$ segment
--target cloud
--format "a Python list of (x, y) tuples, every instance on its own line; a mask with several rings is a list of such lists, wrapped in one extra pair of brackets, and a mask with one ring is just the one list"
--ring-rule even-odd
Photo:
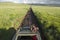
[(0, 0), (0, 2), (9, 2), (20, 3), (36, 3), (47, 4), (60, 4), (60, 0)]
[(22, 1), (20, 0), (0, 0), (0, 2), (8, 2), (19, 3)]
[(0, 2), (4, 2), (9, 1), (10, 2), (11, 1), (12, 2), (14, 0), (0, 0)]
[(0, 0), (0, 2), (14, 2), (14, 0)]

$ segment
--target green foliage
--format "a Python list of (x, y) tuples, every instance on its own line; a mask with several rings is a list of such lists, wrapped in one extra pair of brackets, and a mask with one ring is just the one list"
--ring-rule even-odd
[(26, 14), (27, 11), (29, 7), (30, 6), (17, 4), (9, 3), (0, 3), (0, 40), (13, 40), (10, 38), (13, 38), (13, 36), (15, 33), (15, 32), (21, 23), (23, 19)]
[(59, 12), (60, 8), (60, 7), (54, 7), (42, 6), (33, 6), (33, 11), (34, 9), (35, 14), (40, 22), (42, 23), (43, 27), (41, 26), (43, 30), (44, 34), (47, 39), (48, 40), (60, 40), (60, 35), (59, 37), (60, 33), (60, 10)]
[[(20, 25), (23, 19), (26, 14), (27, 10), (29, 9), (29, 5), (24, 5), (24, 4), (13, 4), (13, 3), (0, 3), (0, 37), (1, 39), (0, 40), (9, 40), (10, 39), (11, 40), (12, 35), (14, 34), (17, 28), (19, 27), (20, 24)], [(56, 40), (59, 38), (59, 34), (60, 34), (60, 7), (48, 7), (48, 6), (32, 6), (33, 10), (38, 19), (43, 25), (45, 27), (43, 28), (44, 30), (43, 30), (48, 39), (48, 40), (55, 40), (56, 39)], [(52, 27), (54, 27), (54, 30), (52, 30), (52, 28), (48, 28), (51, 27), (51, 24), (53, 24), (53, 26)], [(55, 31), (55, 34), (56, 36), (53, 35)], [(11, 29), (11, 27), (14, 27)], [(55, 29), (55, 28), (57, 28)], [(54, 30), (56, 30), (54, 31)], [(52, 34), (52, 35), (51, 34)], [(55, 39), (54, 38), (55, 38)]]
[[(60, 7), (55, 7), (43, 6), (34, 6), (32, 7), (34, 11), (36, 16), (37, 16), (38, 20), (42, 22), (42, 24), (45, 20), (46, 21), (46, 25), (44, 26), (48, 27), (46, 26), (52, 24), (52, 23), (60, 29), (60, 10), (59, 12), (60, 8)], [(60, 31), (60, 30), (59, 29), (59, 31)]]
[[(13, 4), (15, 5), (11, 4), (6, 4), (2, 3), (1, 5), (0, 3), (0, 28), (5, 28), (10, 29), (8, 28), (12, 27), (16, 28), (17, 30), (17, 28), (20, 24), (20, 23), (24, 17), (29, 7), (30, 6), (24, 5), (25, 6), (21, 5), (17, 4), (18, 5)], [(18, 20), (19, 20), (19, 21), (18, 22)], [(14, 27), (14, 26), (15, 26), (16, 27)]]

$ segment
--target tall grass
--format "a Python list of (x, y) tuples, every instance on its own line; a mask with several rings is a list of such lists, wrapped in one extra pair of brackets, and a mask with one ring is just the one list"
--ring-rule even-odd
[[(11, 40), (11, 38), (14, 34), (16, 30), (19, 26), (21, 23), (29, 8), (29, 5), (20, 4), (6, 3), (0, 3), (0, 40)], [(60, 31), (60, 7), (55, 7), (41, 6), (32, 6), (33, 10), (39, 21), (40, 22), (43, 24), (44, 28), (43, 27), (44, 31), (43, 29), (45, 36), (47, 36), (48, 40), (56, 40), (58, 39), (59, 40), (60, 35), (59, 37), (60, 33), (59, 35)], [(54, 35), (55, 35), (55, 36), (54, 37)], [(54, 38), (55, 38), (56, 39), (54, 39)]]
[(27, 10), (28, 12), (29, 6), (27, 5), (22, 5), (10, 3), (0, 3), (0, 40), (13, 40), (10, 38), (13, 38), (13, 36), (15, 33), (17, 29), (21, 23), (23, 19), (26, 14)]
[(60, 40), (60, 35), (59, 37), (60, 33), (60, 7), (55, 7), (43, 6), (35, 6), (31, 7), (33, 8), (35, 14), (39, 21), (39, 23), (40, 21), (43, 26), (41, 26), (43, 30), (43, 32), (45, 36), (47, 39), (48, 40)]

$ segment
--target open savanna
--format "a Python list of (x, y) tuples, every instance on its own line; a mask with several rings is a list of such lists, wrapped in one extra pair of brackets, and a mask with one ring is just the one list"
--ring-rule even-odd
[[(11, 40), (11, 39), (19, 26), (21, 23), (29, 8), (29, 5), (21, 4), (7, 3), (0, 3), (0, 40)], [(47, 6), (40, 6), (32, 5), (32, 10), (33, 8), (34, 14), (35, 14), (37, 18), (40, 23), (41, 26), (42, 24), (41, 28), (42, 26), (43, 32), (44, 34), (47, 39), (48, 40), (60, 40), (60, 35), (59, 37), (60, 33), (60, 7), (53, 7), (49, 6), (51, 7)]]

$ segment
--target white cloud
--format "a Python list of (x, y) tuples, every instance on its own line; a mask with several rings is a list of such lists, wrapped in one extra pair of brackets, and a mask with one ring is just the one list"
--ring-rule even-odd
[(0, 2), (13, 2), (15, 0), (0, 0)]
[(6, 1), (14, 1), (12, 0), (3, 0)]
[(0, 0), (0, 2), (8, 2), (19, 3), (36, 3), (47, 4), (60, 4), (60, 0)]
[(19, 3), (21, 1), (19, 0), (0, 0), (0, 2), (8, 2)]
[(14, 3), (20, 3), (20, 1), (18, 0), (13, 0)]

